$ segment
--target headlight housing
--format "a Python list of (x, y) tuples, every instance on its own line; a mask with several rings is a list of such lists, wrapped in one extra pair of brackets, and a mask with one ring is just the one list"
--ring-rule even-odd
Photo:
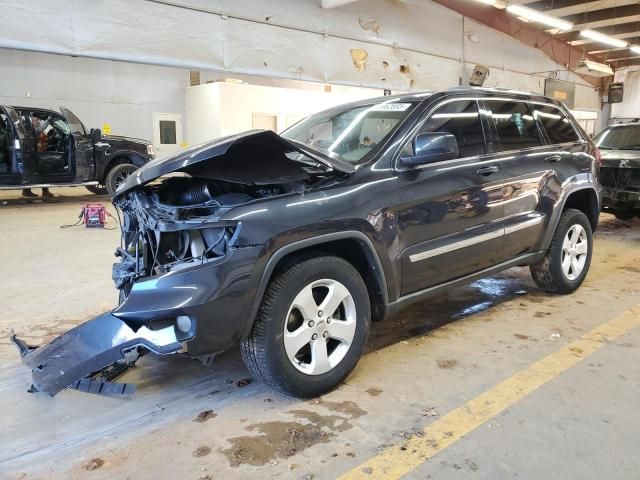
[(149, 144), (146, 148), (147, 150), (147, 154), (151, 156), (151, 157), (155, 157), (156, 153), (156, 152), (155, 148), (153, 144)]

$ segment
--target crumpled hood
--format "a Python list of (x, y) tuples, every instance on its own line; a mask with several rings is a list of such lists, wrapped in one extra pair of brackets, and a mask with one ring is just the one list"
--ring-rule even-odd
[(182, 172), (202, 177), (244, 184), (265, 185), (274, 183), (300, 180), (308, 175), (303, 168), (304, 162), (294, 160), (285, 154), (300, 153), (309, 158), (310, 162), (318, 162), (329, 168), (348, 173), (355, 171), (352, 165), (333, 159), (289, 141), (269, 130), (252, 130), (246, 132), (217, 139), (179, 152), (171, 156), (157, 159), (148, 163), (129, 176), (125, 182), (117, 191), (116, 197), (165, 175), (176, 172)]
[(617, 168), (640, 168), (640, 150), (601, 150), (602, 167)]

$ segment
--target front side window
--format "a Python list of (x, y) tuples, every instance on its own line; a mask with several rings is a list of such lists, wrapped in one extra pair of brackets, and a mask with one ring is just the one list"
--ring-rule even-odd
[(398, 126), (409, 114), (418, 102), (393, 102), (385, 101), (380, 103), (339, 108), (309, 116), (296, 124), (280, 135), (286, 139), (301, 143), (323, 154), (354, 164), (361, 163), (369, 153), (375, 150), (395, 131)]
[(59, 117), (45, 112), (36, 111), (30, 113), (29, 121), (33, 129), (36, 141), (36, 151), (41, 153), (46, 152), (64, 152), (67, 138), (70, 133), (70, 128), (66, 121)]
[(556, 107), (548, 106), (534, 105), (534, 116), (540, 123), (543, 127), (549, 139), (552, 144), (559, 144), (579, 141), (579, 137), (572, 124), (562, 111)]
[(640, 124), (632, 124), (634, 125), (629, 125), (610, 127), (604, 130), (595, 137), (594, 141), (597, 147), (601, 149), (634, 150), (640, 150)]
[(459, 158), (471, 157), (485, 154), (485, 147), (483, 131), (478, 108), (476, 101), (472, 100), (462, 100), (449, 102), (437, 108), (422, 126), (419, 133), (436, 132), (453, 134), (456, 138), (459, 151)]
[(485, 100), (485, 104), (489, 114), (495, 126), (496, 138), (494, 142), (494, 149), (498, 152), (517, 150), (534, 147), (542, 145), (542, 143), (535, 120), (527, 104), (522, 102), (497, 100)]

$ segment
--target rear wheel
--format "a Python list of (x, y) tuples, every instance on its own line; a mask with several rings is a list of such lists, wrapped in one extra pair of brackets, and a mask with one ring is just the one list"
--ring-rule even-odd
[(319, 256), (300, 261), (282, 272), (269, 284), (249, 338), (241, 346), (242, 357), (254, 375), (270, 386), (284, 393), (300, 397), (310, 397), (319, 395), (339, 385), (353, 369), (362, 354), (370, 323), (370, 308), (368, 292), (361, 277), (354, 267), (342, 258), (331, 256)]
[(593, 240), (591, 226), (584, 213), (575, 209), (567, 209), (562, 214), (551, 242), (550, 246), (543, 259), (530, 267), (533, 278), (538, 287), (547, 292), (564, 294), (573, 292), (582, 284), (588, 272), (591, 260)]
[(127, 163), (115, 165), (107, 174), (105, 180), (105, 185), (106, 189), (111, 196), (115, 196), (114, 195), (118, 187), (125, 182), (129, 175), (136, 171), (138, 167), (132, 164)]

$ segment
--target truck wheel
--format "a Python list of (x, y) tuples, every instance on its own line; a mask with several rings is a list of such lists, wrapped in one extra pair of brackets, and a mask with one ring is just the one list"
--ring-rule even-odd
[(362, 277), (352, 265), (342, 258), (331, 256), (319, 256), (302, 260), (278, 274), (270, 283), (266, 291), (249, 337), (241, 346), (242, 357), (250, 371), (266, 384), (283, 393), (303, 398), (321, 395), (341, 383), (354, 368), (362, 354), (370, 325), (370, 306), (368, 293)]
[(537, 286), (546, 292), (564, 294), (573, 292), (581, 285), (585, 278), (589, 269), (592, 253), (593, 239), (591, 225), (583, 212), (575, 209), (567, 209), (562, 214), (556, 229), (549, 248), (542, 260), (530, 266), (531, 274)]
[(99, 185), (89, 185), (84, 187), (90, 192), (97, 195), (105, 195), (109, 193), (104, 185), (103, 185), (97, 184)]
[(132, 164), (125, 163), (116, 165), (107, 173), (105, 180), (105, 186), (109, 194), (113, 196), (120, 185), (126, 181), (127, 177), (137, 170), (138, 167)]

